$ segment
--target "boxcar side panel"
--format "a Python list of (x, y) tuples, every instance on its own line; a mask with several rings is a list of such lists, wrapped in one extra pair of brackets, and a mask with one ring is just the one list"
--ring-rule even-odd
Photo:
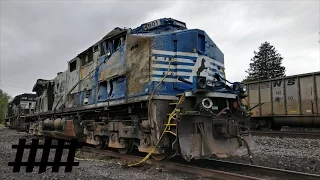
[(270, 82), (263, 82), (261, 83), (260, 84), (260, 102), (264, 102), (265, 103), (261, 106), (260, 110), (261, 108), (261, 115), (263, 116), (267, 115), (271, 115), (272, 113), (271, 96), (271, 92), (270, 94), (271, 89), (270, 88)]
[(300, 78), (300, 82), (301, 98), (301, 111), (303, 115), (312, 114), (314, 113), (315, 109), (315, 105), (314, 98), (315, 100), (314, 91), (314, 87), (313, 76), (306, 76)]
[[(258, 104), (259, 102), (259, 85), (257, 84), (249, 84), (249, 92), (248, 92), (250, 107), (252, 107)], [(252, 110), (252, 115), (255, 116), (260, 116), (260, 109), (261, 108), (257, 107)]]
[(285, 112), (289, 115), (292, 115), (299, 114), (300, 110), (299, 105), (299, 98), (298, 89), (297, 78), (291, 78), (289, 79), (285, 79), (286, 93), (285, 92), (286, 100), (286, 108), (287, 112)]
[(283, 79), (279, 79), (281, 80), (274, 80), (270, 83), (272, 83), (272, 95), (273, 111), (274, 115), (281, 115), (285, 114), (285, 104), (284, 97), (285, 99), (284, 92), (284, 86)]

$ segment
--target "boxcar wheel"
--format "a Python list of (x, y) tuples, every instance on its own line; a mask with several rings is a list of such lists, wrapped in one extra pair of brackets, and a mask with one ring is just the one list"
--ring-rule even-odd
[(266, 130), (264, 131), (269, 130), (270, 130), (272, 126), (272, 121), (267, 119), (262, 119), (264, 120), (260, 120), (259, 123), (259, 128), (262, 130)]
[(279, 131), (281, 130), (282, 126), (274, 126), (273, 125), (272, 130)]

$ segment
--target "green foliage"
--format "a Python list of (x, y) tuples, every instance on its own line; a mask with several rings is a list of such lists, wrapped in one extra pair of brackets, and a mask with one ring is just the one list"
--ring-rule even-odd
[(0, 88), (0, 124), (5, 122), (5, 118), (7, 110), (8, 102), (8, 101), (10, 98), (10, 97), (7, 93), (3, 92)]
[(245, 72), (249, 74), (248, 75), (243, 81), (244, 82), (252, 81), (261, 80), (280, 77), (284, 77), (285, 75), (285, 68), (282, 64), (283, 57), (281, 57), (281, 54), (277, 53), (277, 51), (274, 46), (270, 45), (270, 43), (268, 42), (264, 42), (259, 48), (258, 52), (254, 51), (254, 57), (250, 60), (252, 61), (249, 65), (249, 69)]

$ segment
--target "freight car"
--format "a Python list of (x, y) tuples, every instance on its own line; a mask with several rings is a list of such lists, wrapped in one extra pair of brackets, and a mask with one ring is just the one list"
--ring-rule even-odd
[(25, 93), (17, 96), (12, 99), (8, 104), (7, 112), (5, 121), (5, 125), (8, 127), (15, 129), (23, 130), (28, 127), (25, 124), (25, 119), (24, 121), (25, 115), (33, 114), (35, 107), (35, 102), (36, 94)]
[(252, 108), (251, 127), (255, 129), (260, 129), (267, 130), (271, 129), (276, 130), (280, 130), (282, 126), (320, 128), (320, 115), (319, 117), (320, 109), (320, 72), (309, 73), (290, 76), (282, 78), (278, 78), (246, 83), (247, 91), (247, 98), (243, 99), (244, 103), (245, 104)]
[(135, 148), (142, 152), (149, 153), (154, 159), (159, 160), (176, 155), (180, 155), (187, 160), (204, 158), (213, 156), (224, 157), (237, 154), (241, 148), (252, 148), (252, 140), (249, 128), (250, 112), (241, 104), (241, 99), (245, 97), (242, 85), (237, 82), (227, 86), (224, 73), (224, 54), (203, 30), (195, 29), (187, 29), (185, 23), (169, 18), (163, 18), (146, 23), (134, 29), (115, 28), (99, 41), (68, 62), (68, 69), (63, 72), (59, 72), (55, 78), (50, 80), (38, 79), (32, 90), (37, 94), (35, 113), (29, 115), (25, 118), (29, 133), (70, 140), (76, 138), (83, 142), (94, 145), (98, 148), (116, 148), (121, 154), (129, 153)]

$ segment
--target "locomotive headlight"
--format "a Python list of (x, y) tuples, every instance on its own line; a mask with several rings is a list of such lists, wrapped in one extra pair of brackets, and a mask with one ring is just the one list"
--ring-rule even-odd
[(235, 82), (232, 87), (233, 90), (236, 91), (240, 91), (242, 93), (246, 92), (246, 88), (245, 84), (239, 83), (240, 82)]
[(247, 91), (246, 86), (244, 83), (242, 86), (243, 92), (246, 92)]
[(212, 108), (213, 104), (212, 100), (209, 98), (204, 98), (202, 101), (202, 106), (207, 109), (208, 109)]
[(206, 79), (204, 78), (199, 78), (197, 82), (197, 84), (199, 88), (204, 88), (202, 89), (206, 88)]

